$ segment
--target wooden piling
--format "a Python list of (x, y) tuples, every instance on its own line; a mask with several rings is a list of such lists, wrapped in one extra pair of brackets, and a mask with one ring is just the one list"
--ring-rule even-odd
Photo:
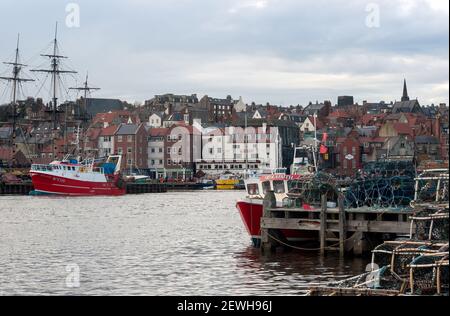
[(261, 219), (261, 245), (260, 243), (261, 250), (263, 254), (267, 253), (273, 250), (273, 248), (274, 248), (269, 235), (269, 229), (264, 228), (263, 222), (265, 218), (271, 218), (272, 216), (271, 210), (276, 207), (276, 198), (274, 192), (275, 191), (270, 191), (265, 195), (263, 203), (263, 216)]
[(327, 197), (324, 193), (321, 198), (321, 202), (320, 223), (320, 251), (323, 256), (325, 254), (326, 246), (326, 237), (327, 233), (326, 229), (327, 223)]
[(346, 225), (347, 227), (346, 218), (346, 214), (344, 202), (344, 198), (343, 194), (339, 194), (338, 202), (339, 212), (339, 243), (340, 243), (339, 247), (340, 251), (340, 255), (343, 256), (345, 255), (345, 243), (347, 234)]

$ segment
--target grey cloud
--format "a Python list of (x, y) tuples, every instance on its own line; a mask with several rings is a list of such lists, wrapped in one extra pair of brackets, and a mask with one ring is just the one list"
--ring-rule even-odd
[[(206, 93), (219, 96), (229, 94), (245, 96), (247, 101), (283, 103), (305, 103), (311, 100), (335, 99), (339, 94), (355, 94), (356, 98), (377, 100), (399, 97), (403, 76), (408, 77), (412, 95), (417, 95), (423, 103), (448, 102), (448, 10), (435, 10), (424, 0), (409, 1), (395, 0), (364, 1), (360, 0), (317, 0), (313, 1), (281, 0), (261, 0), (265, 4), (258, 4), (258, 0), (159, 0), (101, 1), (73, 0), (81, 6), (81, 29), (61, 28), (61, 43), (75, 68), (83, 72), (89, 69), (92, 79), (104, 88), (98, 95), (143, 100), (157, 93), (171, 92), (182, 93)], [(32, 57), (50, 41), (54, 20), (64, 23), (66, 1), (40, 0), (38, 6), (31, 0), (3, 0), (0, 4), (0, 58), (8, 58), (13, 48), (16, 34), (19, 30), (23, 35), (23, 46), (25, 57)], [(366, 6), (370, 1), (380, 5), (381, 28), (369, 29), (365, 24)]]

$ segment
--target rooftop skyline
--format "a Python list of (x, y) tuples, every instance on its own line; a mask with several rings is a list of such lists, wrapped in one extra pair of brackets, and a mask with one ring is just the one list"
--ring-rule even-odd
[[(94, 86), (102, 87), (93, 97), (119, 98), (130, 102), (146, 100), (157, 94), (173, 93), (182, 94), (207, 94), (214, 97), (224, 97), (229, 94), (236, 98), (242, 96), (245, 102), (271, 103), (285, 106), (327, 100), (336, 102), (339, 95), (355, 95), (355, 102), (398, 101), (402, 98), (403, 79), (407, 79), (410, 99), (418, 98), (422, 105), (449, 103), (448, 1), (444, 0), (382, 0), (373, 2), (340, 0), (331, 1), (259, 0), (229, 0), (217, 1), (193, 0), (117, 1), (75, 1), (70, 5), (66, 2), (42, 0), (37, 7), (31, 0), (3, 0), (0, 4), (0, 61), (11, 61), (14, 52), (17, 33), (21, 34), (22, 61), (32, 66), (46, 64), (38, 55), (47, 51), (53, 36), (55, 20), (59, 22), (59, 39), (63, 55), (70, 56), (67, 65), (79, 72), (76, 82), (71, 76), (66, 79), (66, 87), (81, 84), (87, 71)], [(40, 89), (41, 82), (24, 86), (24, 96), (41, 96), (48, 100), (49, 96), (45, 89)], [(0, 83), (0, 103), (8, 102), (8, 95), (1, 96), (7, 85)], [(9, 69), (2, 64), (0, 75)], [(78, 96), (72, 92), (64, 99)]]

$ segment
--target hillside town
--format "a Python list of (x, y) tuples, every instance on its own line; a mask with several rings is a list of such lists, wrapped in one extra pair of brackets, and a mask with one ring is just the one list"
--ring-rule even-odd
[(446, 104), (424, 106), (409, 97), (406, 79), (400, 101), (355, 103), (352, 96), (339, 97), (336, 104), (328, 101), (285, 107), (269, 104), (248, 104), (241, 98), (226, 97), (222, 99), (208, 96), (166, 94), (154, 96), (141, 105), (110, 99), (81, 98), (74, 102), (65, 102), (58, 108), (56, 130), (52, 121), (52, 103), (45, 104), (42, 99), (29, 98), (18, 102), (15, 131), (12, 122), (12, 106), (7, 104), (0, 107), (0, 160), (3, 167), (28, 167), (32, 164), (47, 164), (77, 151), (92, 157), (103, 157), (113, 154), (123, 155), (123, 169), (143, 172), (155, 179), (162, 178), (184, 180), (200, 176), (213, 178), (228, 173), (238, 174), (250, 170), (290, 168), (293, 161), (294, 149), (298, 147), (312, 148), (317, 140), (320, 146), (320, 169), (338, 176), (344, 177), (353, 175), (368, 162), (386, 159), (392, 160), (413, 161), (416, 165), (448, 163), (449, 129), (449, 110)]

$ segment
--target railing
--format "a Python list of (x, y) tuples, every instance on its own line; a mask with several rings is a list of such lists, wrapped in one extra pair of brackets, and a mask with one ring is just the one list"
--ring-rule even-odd
[(52, 171), (54, 170), (53, 166), (49, 165), (43, 165), (35, 164), (31, 166), (31, 170), (34, 171)]
[[(82, 173), (86, 173), (90, 172), (95, 173), (104, 174), (104, 168), (101, 167), (93, 168), (90, 166), (79, 166), (75, 167), (69, 166), (64, 166), (68, 168), (75, 168), (75, 170), (62, 170), (63, 171), (72, 171)], [(48, 172), (52, 172), (56, 170), (61, 170), (56, 167), (65, 167), (63, 166), (65, 165), (47, 165), (35, 164), (31, 166), (31, 170), (34, 171)]]

